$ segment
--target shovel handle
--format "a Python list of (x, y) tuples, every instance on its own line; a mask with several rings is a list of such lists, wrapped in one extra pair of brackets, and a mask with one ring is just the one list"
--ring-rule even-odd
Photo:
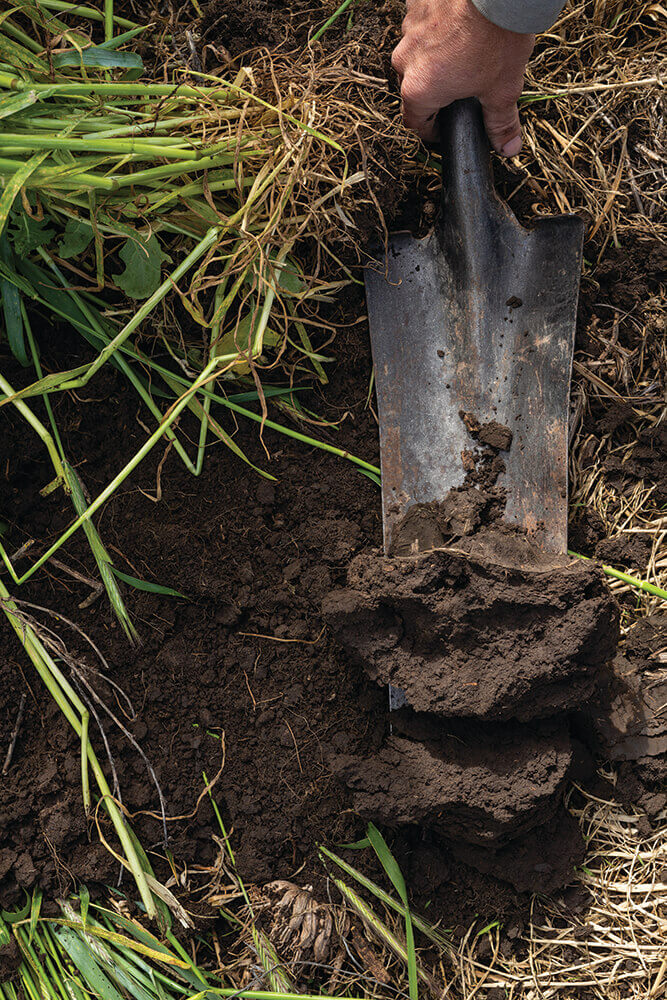
[(443, 185), (445, 189), (466, 187), (489, 193), (495, 192), (491, 165), (490, 146), (483, 120), (481, 105), (475, 97), (454, 102), (439, 112), (438, 121), (442, 159)]
[(442, 157), (442, 198), (441, 225), (446, 229), (465, 231), (476, 243), (482, 234), (487, 234), (492, 220), (506, 219), (511, 212), (495, 191), (489, 143), (483, 121), (481, 105), (476, 98), (455, 101), (439, 112), (438, 119)]

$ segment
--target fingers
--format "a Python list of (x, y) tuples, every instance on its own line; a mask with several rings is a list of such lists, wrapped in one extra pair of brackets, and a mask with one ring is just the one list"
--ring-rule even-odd
[(435, 131), (435, 119), (441, 103), (434, 104), (419, 86), (415, 86), (410, 77), (405, 77), (400, 91), (403, 103), (403, 117), (405, 125), (414, 131), (426, 142), (432, 142), (436, 138)]
[(490, 104), (481, 99), (485, 127), (490, 141), (494, 149), (500, 154), (507, 157), (517, 156), (522, 146), (521, 129), (517, 104), (515, 100), (500, 103), (494, 102)]
[(401, 91), (403, 118), (406, 127), (414, 131), (426, 142), (433, 142), (436, 138), (435, 121), (437, 113), (443, 103), (448, 103), (447, 97), (438, 91), (442, 90), (428, 80), (428, 74), (420, 72), (419, 67), (412, 63), (406, 50), (407, 46), (401, 41), (392, 54), (392, 67), (397, 74), (401, 85)]

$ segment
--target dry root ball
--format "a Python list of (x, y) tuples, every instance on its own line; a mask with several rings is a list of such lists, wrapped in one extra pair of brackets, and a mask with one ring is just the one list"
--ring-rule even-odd
[(575, 708), (592, 695), (601, 668), (613, 657), (618, 639), (618, 610), (600, 570), (585, 561), (542, 554), (523, 537), (500, 529), (458, 542), (457, 548), (443, 548), (412, 557), (383, 558), (379, 553), (359, 554), (349, 567), (347, 588), (332, 592), (324, 601), (324, 612), (340, 644), (374, 681), (403, 689), (414, 710), (448, 717), (472, 717), (486, 720), (537, 719)]

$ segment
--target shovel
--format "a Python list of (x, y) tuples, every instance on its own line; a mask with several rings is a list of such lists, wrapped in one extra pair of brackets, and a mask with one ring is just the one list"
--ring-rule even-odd
[[(393, 529), (413, 504), (442, 500), (451, 488), (462, 485), (465, 475), (461, 453), (472, 445), (460, 413), (473, 414), (481, 424), (494, 420), (512, 431), (512, 445), (497, 483), (506, 490), (505, 520), (523, 529), (538, 546), (555, 553), (567, 552), (567, 508), (568, 410), (584, 223), (573, 215), (540, 219), (530, 231), (522, 227), (494, 190), (488, 142), (478, 102), (472, 99), (454, 103), (439, 113), (442, 149), (442, 208), (433, 231), (422, 240), (403, 233), (390, 237), (387, 256), (366, 270), (365, 282), (379, 416), (385, 554), (390, 551)], [(405, 702), (401, 692), (391, 690), (389, 707), (396, 708)]]

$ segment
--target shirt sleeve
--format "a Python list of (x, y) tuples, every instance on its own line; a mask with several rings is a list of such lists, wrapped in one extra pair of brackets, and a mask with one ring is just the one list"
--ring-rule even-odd
[(565, 0), (471, 0), (479, 12), (490, 21), (498, 26), (514, 32), (530, 34), (544, 31), (554, 23), (565, 4)]

